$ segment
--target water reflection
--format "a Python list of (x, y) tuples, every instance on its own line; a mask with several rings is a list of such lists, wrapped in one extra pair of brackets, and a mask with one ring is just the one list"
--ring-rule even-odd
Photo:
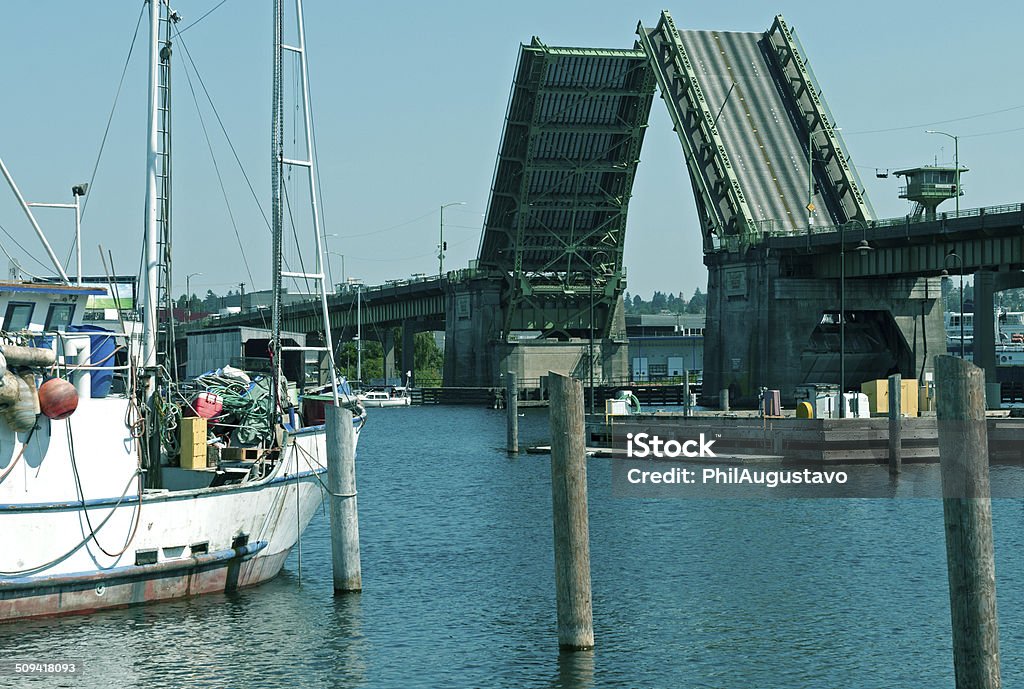
[(557, 674), (549, 685), (553, 689), (591, 689), (594, 685), (594, 668), (595, 654), (593, 650), (571, 652), (560, 651), (557, 660)]

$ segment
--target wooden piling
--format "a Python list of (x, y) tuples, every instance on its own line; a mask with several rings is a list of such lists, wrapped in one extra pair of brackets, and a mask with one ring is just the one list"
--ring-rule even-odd
[(362, 591), (358, 514), (355, 469), (355, 438), (352, 413), (347, 409), (331, 405), (325, 405), (326, 442), (331, 533), (334, 592)]
[(518, 395), (517, 376), (515, 372), (508, 371), (506, 375), (506, 402), (507, 424), (507, 453), (516, 455), (519, 451), (518, 440)]
[(938, 431), (950, 599), (955, 680), (957, 689), (996, 689), (1001, 686), (995, 582), (994, 553), (988, 463), (987, 427), (985, 418), (986, 396), (984, 371), (971, 363), (951, 356), (938, 356), (935, 360)]
[(552, 371), (548, 377), (550, 393), (551, 472), (558, 640), (562, 650), (583, 650), (594, 647), (590, 567), (587, 495), (587, 472), (585, 452), (583, 394), (580, 382)]
[(901, 388), (902, 384), (901, 375), (897, 373), (888, 377), (889, 405), (888, 409), (889, 425), (888, 446), (889, 454), (889, 474), (895, 476), (901, 474), (902, 448), (902, 417)]
[(690, 370), (685, 370), (684, 385), (684, 416), (688, 417), (692, 415), (692, 410), (690, 402), (690, 385), (689, 387)]

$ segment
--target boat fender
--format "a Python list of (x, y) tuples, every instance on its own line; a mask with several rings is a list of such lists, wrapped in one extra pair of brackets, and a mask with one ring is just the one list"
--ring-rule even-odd
[(7, 408), (3, 415), (14, 432), (25, 432), (31, 430), (35, 425), (36, 420), (35, 405), (35, 398), (24, 378), (16, 378), (19, 396), (15, 404)]
[(11, 366), (23, 366), (43, 368), (52, 366), (55, 362), (55, 354), (52, 349), (11, 345), (3, 345), (0, 350), (6, 359), (6, 363)]
[(40, 387), (38, 393), (40, 406), (42, 413), (51, 419), (58, 420), (66, 418), (72, 414), (77, 408), (79, 398), (78, 393), (74, 386), (66, 380), (59, 378), (52, 378), (45, 381)]
[(19, 397), (18, 378), (11, 371), (5, 371), (0, 378), (0, 412), (4, 412), (16, 403)]
[(39, 402), (38, 393), (36, 382), (36, 375), (31, 372), (27, 372), (20, 374), (20, 378), (26, 382), (33, 405), (33, 414), (38, 415), (41, 410)]

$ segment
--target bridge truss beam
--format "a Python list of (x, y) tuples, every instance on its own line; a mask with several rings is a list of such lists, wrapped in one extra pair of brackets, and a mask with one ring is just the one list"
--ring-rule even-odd
[(504, 315), (499, 338), (506, 339), (515, 331), (540, 331), (541, 337), (561, 339), (610, 336), (612, 315), (625, 287), (622, 257), (628, 203), (655, 86), (653, 73), (643, 51), (548, 47), (535, 38), (530, 45), (522, 46), (509, 104), (479, 256), (479, 267), (505, 276), (503, 295)]

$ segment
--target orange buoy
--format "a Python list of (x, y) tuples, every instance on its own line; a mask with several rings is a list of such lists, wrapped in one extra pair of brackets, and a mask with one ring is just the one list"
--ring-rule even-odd
[(43, 383), (38, 390), (39, 403), (41, 412), (50, 419), (57, 420), (69, 417), (77, 408), (79, 398), (77, 390), (69, 381), (59, 378), (51, 378)]

